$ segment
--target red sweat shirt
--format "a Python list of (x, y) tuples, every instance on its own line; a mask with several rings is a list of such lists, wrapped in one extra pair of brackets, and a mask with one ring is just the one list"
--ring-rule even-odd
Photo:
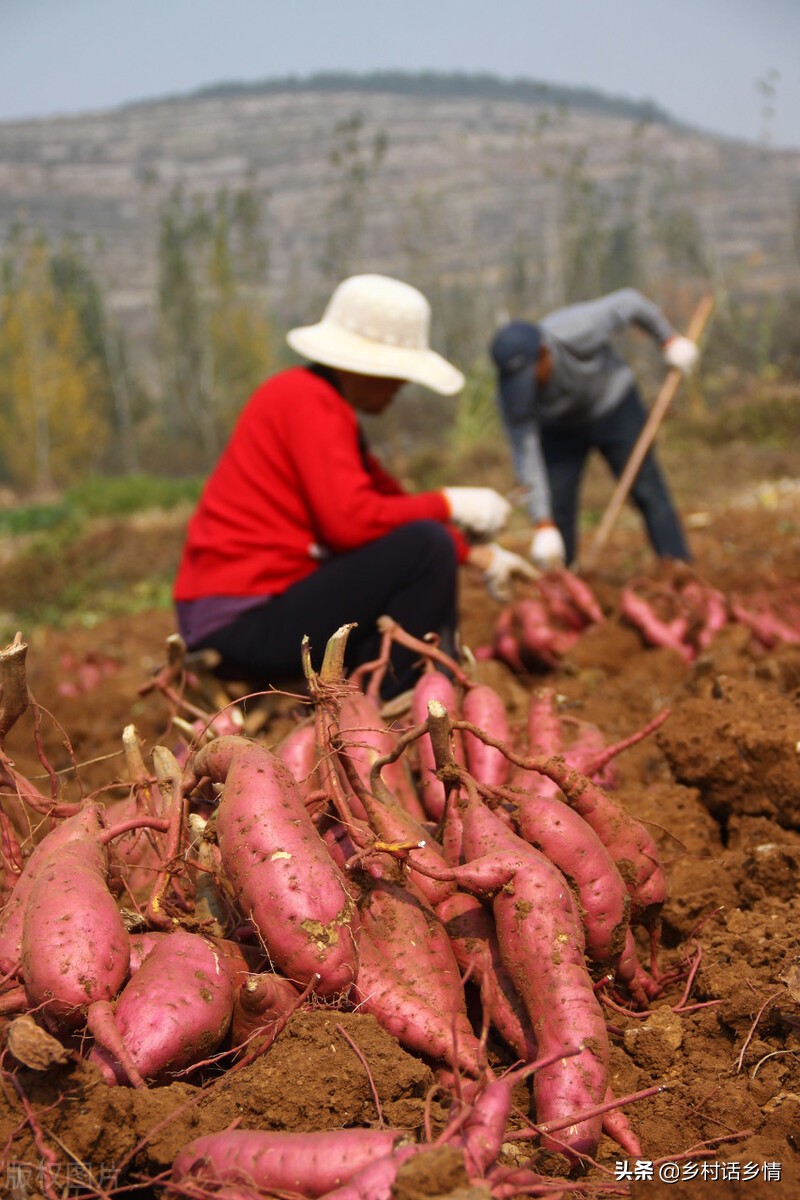
[[(409, 495), (364, 447), (356, 413), (330, 383), (308, 368), (298, 367), (280, 373), (260, 385), (242, 411), (229, 442), (208, 481), (191, 520), (174, 589), (174, 599), (179, 602), (214, 596), (275, 596), (318, 569), (323, 557), (352, 550), (414, 520), (427, 519), (448, 523), (449, 507), (441, 491)], [(466, 557), (469, 545), (453, 526), (449, 526), (461, 563)]]

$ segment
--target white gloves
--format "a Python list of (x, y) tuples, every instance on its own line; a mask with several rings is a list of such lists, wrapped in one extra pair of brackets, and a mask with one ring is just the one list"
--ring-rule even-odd
[(543, 571), (564, 567), (566, 559), (566, 551), (564, 542), (560, 532), (555, 525), (543, 525), (535, 530), (532, 540), (529, 553), (534, 565)]
[(664, 360), (668, 366), (679, 369), (684, 375), (689, 374), (696, 365), (699, 355), (698, 347), (693, 341), (681, 335), (675, 335), (664, 343), (662, 348)]
[(511, 504), (500, 495), (495, 489), (486, 487), (446, 487), (442, 491), (449, 506), (453, 522), (468, 531), (478, 535), (493, 535), (503, 528), (511, 511)]
[(491, 552), (488, 566), (484, 570), (483, 579), (488, 591), (492, 598), (502, 603), (511, 599), (511, 583), (513, 578), (534, 579), (540, 574), (525, 558), (502, 547), (496, 543), (492, 543), (486, 548)]

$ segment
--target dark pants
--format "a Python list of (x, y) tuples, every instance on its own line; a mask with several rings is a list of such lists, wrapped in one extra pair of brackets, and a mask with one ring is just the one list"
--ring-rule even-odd
[[(577, 546), (576, 531), (581, 480), (589, 453), (595, 449), (601, 453), (616, 478), (621, 475), (647, 418), (647, 412), (637, 392), (633, 387), (613, 411), (594, 421), (573, 429), (541, 428), (541, 443), (548, 474), (553, 518), (564, 539), (568, 564), (575, 560)], [(651, 449), (646, 456), (632, 486), (630, 497), (642, 515), (652, 549), (660, 557), (691, 561), (691, 555), (667, 485)]]
[[(408, 632), (420, 638), (431, 632), (439, 633), (441, 647), (452, 652), (455, 642), (457, 602), (457, 562), (454, 542), (444, 526), (431, 520), (407, 524), (354, 551), (332, 557), (311, 575), (265, 603), (245, 612), (229, 625), (211, 635), (193, 649), (213, 647), (222, 655), (221, 676), (251, 682), (255, 690), (302, 677), (301, 642), (308, 635), (314, 669), (320, 666), (328, 638), (341, 626), (357, 622), (347, 640), (346, 669), (377, 658), (381, 641), (375, 625), (380, 615), (389, 615)], [(387, 675), (382, 692), (385, 699), (414, 685), (418, 655), (395, 646), (392, 655), (392, 671)]]

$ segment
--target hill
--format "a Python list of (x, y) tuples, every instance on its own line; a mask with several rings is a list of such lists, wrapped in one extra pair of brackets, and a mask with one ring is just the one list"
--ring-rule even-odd
[(0, 240), (21, 220), (56, 239), (70, 233), (89, 250), (117, 311), (142, 315), (153, 309), (156, 294), (158, 213), (175, 190), (208, 200), (221, 190), (246, 191), (266, 201), (263, 231), (270, 251), (265, 280), (272, 301), (290, 318), (343, 272), (368, 268), (397, 273), (431, 290), (447, 284), (482, 292), (473, 320), (484, 323), (506, 305), (544, 307), (629, 280), (677, 287), (694, 278), (712, 279), (718, 289), (770, 295), (797, 286), (797, 197), (800, 186), (800, 153), (729, 140), (680, 126), (651, 104), (519, 81), (511, 84), (483, 76), (392, 75), (322, 76), (245, 86), (230, 83), (200, 92), (71, 117), (0, 124)]

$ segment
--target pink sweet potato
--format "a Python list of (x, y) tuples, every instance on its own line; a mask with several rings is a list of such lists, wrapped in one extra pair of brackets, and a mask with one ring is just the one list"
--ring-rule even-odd
[(473, 1102), (471, 1110), (456, 1143), (463, 1149), (467, 1171), (471, 1178), (482, 1177), (499, 1156), (512, 1106), (512, 1085), (506, 1080), (501, 1079), (489, 1083), (478, 1095)]
[(304, 797), (318, 786), (316, 767), (317, 763), (315, 723), (313, 719), (309, 719), (294, 727), (275, 747), (275, 752), (293, 776)]
[(518, 640), (513, 628), (513, 606), (507, 606), (502, 609), (497, 621), (494, 639), (494, 654), (497, 659), (505, 663), (516, 673), (523, 674), (526, 669), (521, 657)]
[(287, 978), (305, 986), (319, 973), (318, 992), (324, 996), (347, 991), (355, 977), (357, 965), (354, 925), (357, 921), (356, 907), (339, 868), (335, 865), (306, 810), (296, 782), (278, 757), (262, 746), (238, 737), (215, 738), (194, 757), (186, 782), (192, 784), (204, 776), (225, 784), (217, 815), (217, 833), (223, 866), (243, 912), (259, 933), (273, 962)]
[(559, 628), (550, 615), (544, 602), (532, 599), (522, 599), (513, 604), (512, 628), (517, 638), (523, 662), (530, 667), (545, 665), (554, 669), (580, 638), (580, 630)]
[(368, 1164), (349, 1178), (347, 1182), (327, 1193), (324, 1200), (391, 1200), (395, 1193), (395, 1183), (401, 1166), (406, 1162), (424, 1153), (428, 1147), (422, 1144), (401, 1145), (391, 1153)]
[(592, 766), (608, 747), (604, 735), (598, 726), (585, 720), (576, 720), (576, 733), (564, 750), (564, 757), (568, 764), (575, 769), (589, 775), (604, 788), (613, 788), (617, 786), (617, 776), (612, 760), (607, 761), (599, 771), (591, 771)]
[(321, 1197), (339, 1187), (368, 1165), (389, 1155), (402, 1140), (402, 1132), (390, 1129), (339, 1129), (307, 1133), (231, 1130), (198, 1138), (186, 1145), (175, 1158), (172, 1169), (173, 1183), (194, 1178), (209, 1183), (233, 1183), (279, 1193), (287, 1192), (311, 1198)]
[(414, 887), (380, 879), (372, 882), (360, 902), (361, 923), (371, 942), (392, 966), (404, 985), (433, 1010), (444, 1014), (451, 1028), (451, 1037), (457, 1037), (459, 1052), (466, 1054), (466, 1069), (472, 1074), (479, 1047), (466, 1015), (466, 1006), (459, 968), (446, 931), (435, 912), (423, 897), (415, 893)]
[[(115, 1007), (114, 1020), (123, 1044), (143, 1079), (164, 1082), (184, 1068), (207, 1057), (219, 1046), (229, 1027), (233, 1008), (234, 988), (220, 952), (211, 942), (198, 935), (177, 931), (165, 936), (147, 957), (121, 993)], [(110, 1084), (127, 1082), (126, 1074), (110, 1049), (96, 1044), (90, 1055)]]
[(436, 912), (450, 939), (456, 959), (462, 971), (471, 970), (473, 978), (480, 988), (482, 1002), (493, 1026), (520, 1059), (526, 1062), (533, 1061), (536, 1056), (536, 1041), (522, 1001), (502, 962), (493, 917), (478, 899), (463, 892), (456, 892), (437, 907)]
[[(546, 687), (533, 690), (529, 697), (526, 727), (525, 752), (529, 755), (553, 755), (562, 753), (563, 741), (563, 731), (557, 707), (555, 690)], [(511, 777), (513, 786), (526, 788), (534, 786), (549, 790), (548, 783), (529, 771), (515, 765)]]
[(358, 930), (359, 948), (359, 974), (350, 998), (357, 1010), (373, 1015), (380, 1025), (404, 1046), (431, 1059), (445, 1062), (474, 1078), (481, 1073), (481, 1061), (477, 1040), (460, 1012), (454, 1013), (446, 1008), (433, 1006), (415, 992), (385, 955), (380, 952), (364, 929)]
[(722, 592), (703, 583), (698, 579), (690, 579), (681, 587), (681, 596), (688, 605), (696, 619), (697, 626), (693, 635), (694, 644), (700, 652), (707, 650), (716, 636), (728, 622), (728, 606), (726, 598)]
[(617, 801), (590, 779), (567, 766), (562, 758), (539, 759), (539, 769), (560, 787), (568, 802), (592, 828), (611, 855), (626, 884), (632, 903), (631, 919), (647, 924), (655, 919), (666, 898), (666, 877), (655, 842), (643, 824)]
[(620, 611), (630, 624), (638, 628), (650, 645), (671, 648), (688, 664), (694, 659), (696, 652), (685, 640), (688, 630), (689, 622), (683, 614), (669, 620), (665, 620), (658, 616), (646, 599), (637, 593), (633, 586), (629, 586), (623, 589), (620, 600)]
[[(584, 935), (577, 906), (562, 874), (539, 852), (517, 839), (524, 848), (521, 854), (505, 848), (451, 869), (461, 889), (491, 900), (502, 961), (522, 999), (536, 1037), (539, 1059), (553, 1060), (537, 1072), (534, 1085), (537, 1121), (562, 1120), (600, 1104), (608, 1086), (609, 1047), (604, 1017), (596, 997), (584, 958)], [(557, 1139), (575, 1153), (594, 1153), (600, 1136), (601, 1121), (599, 1117), (571, 1124)]]
[[(487, 684), (479, 684), (467, 690), (462, 703), (462, 718), (490, 734), (496, 741), (510, 743), (510, 733), (505, 705), (500, 695)], [(482, 741), (466, 730), (462, 736), (467, 767), (478, 782), (487, 786), (500, 786), (508, 781), (511, 771), (511, 763), (502, 752)]]
[[(339, 738), (364, 786), (369, 787), (371, 767), (376, 760), (390, 754), (396, 746), (397, 736), (382, 720), (377, 704), (363, 693), (354, 691), (346, 694), (341, 703), (338, 722)], [(402, 757), (382, 768), (381, 777), (398, 805), (420, 821), (425, 820), (425, 812), (416, 793), (406, 761)], [(356, 815), (363, 816), (356, 808)]]
[[(583, 933), (579, 915), (564, 877), (542, 856), (536, 867), (528, 866), (514, 875), (511, 887), (498, 890), (492, 903), (502, 959), (520, 993), (536, 1035), (539, 1057), (544, 1058), (583, 1044), (580, 1054), (559, 1059), (538, 1071), (534, 1078), (535, 1117), (540, 1124), (602, 1103), (608, 1086), (609, 1048), (605, 1020), (585, 965)], [(600, 1116), (570, 1126), (558, 1136), (573, 1152), (595, 1154), (602, 1123)]]
[(370, 880), (359, 903), (362, 925), (374, 944), (412, 989), (435, 1007), (465, 1012), (459, 970), (449, 940), (440, 920), (428, 902), (410, 885), (381, 878)]
[(84, 1023), (87, 1009), (92, 1003), (113, 998), (129, 973), (129, 938), (116, 903), (107, 886), (108, 854), (98, 838), (86, 837), (74, 839), (49, 856), (33, 882), (24, 915), (21, 949), (22, 977), (31, 1007), (41, 1007), (45, 1022), (55, 1031), (75, 1029)]
[(589, 623), (598, 624), (604, 622), (604, 615), (600, 606), (590, 588), (583, 579), (565, 567), (556, 573), (559, 580), (564, 590), (568, 595), (574, 607)]
[(64, 820), (48, 833), (44, 839), (34, 848), (16, 882), (10, 898), (0, 917), (0, 975), (18, 972), (20, 963), (23, 923), (30, 893), (36, 878), (49, 856), (73, 840), (95, 837), (103, 827), (100, 807), (95, 803), (85, 805), (77, 814)]
[(236, 994), (233, 1012), (232, 1033), (233, 1046), (240, 1046), (259, 1030), (264, 1030), (296, 1007), (299, 994), (296, 988), (287, 980), (280, 976), (267, 972), (249, 975), (241, 984)]
[(628, 926), (630, 903), (625, 883), (610, 854), (595, 832), (580, 815), (560, 798), (532, 790), (518, 797), (518, 823), (522, 836), (545, 855), (574, 886), (581, 906), (588, 955), (594, 962), (603, 963), (613, 960), (622, 950)]
[[(430, 670), (420, 676), (413, 690), (411, 714), (415, 724), (421, 724), (428, 720), (428, 704), (435, 700), (442, 704), (452, 719), (458, 716), (458, 700), (456, 690), (450, 679), (440, 671)], [(444, 785), (435, 777), (436, 765), (430, 738), (426, 733), (417, 741), (420, 767), (419, 791), (425, 812), (431, 820), (440, 821), (444, 813), (445, 793)], [(457, 762), (465, 763), (461, 734), (453, 734), (453, 755)]]

